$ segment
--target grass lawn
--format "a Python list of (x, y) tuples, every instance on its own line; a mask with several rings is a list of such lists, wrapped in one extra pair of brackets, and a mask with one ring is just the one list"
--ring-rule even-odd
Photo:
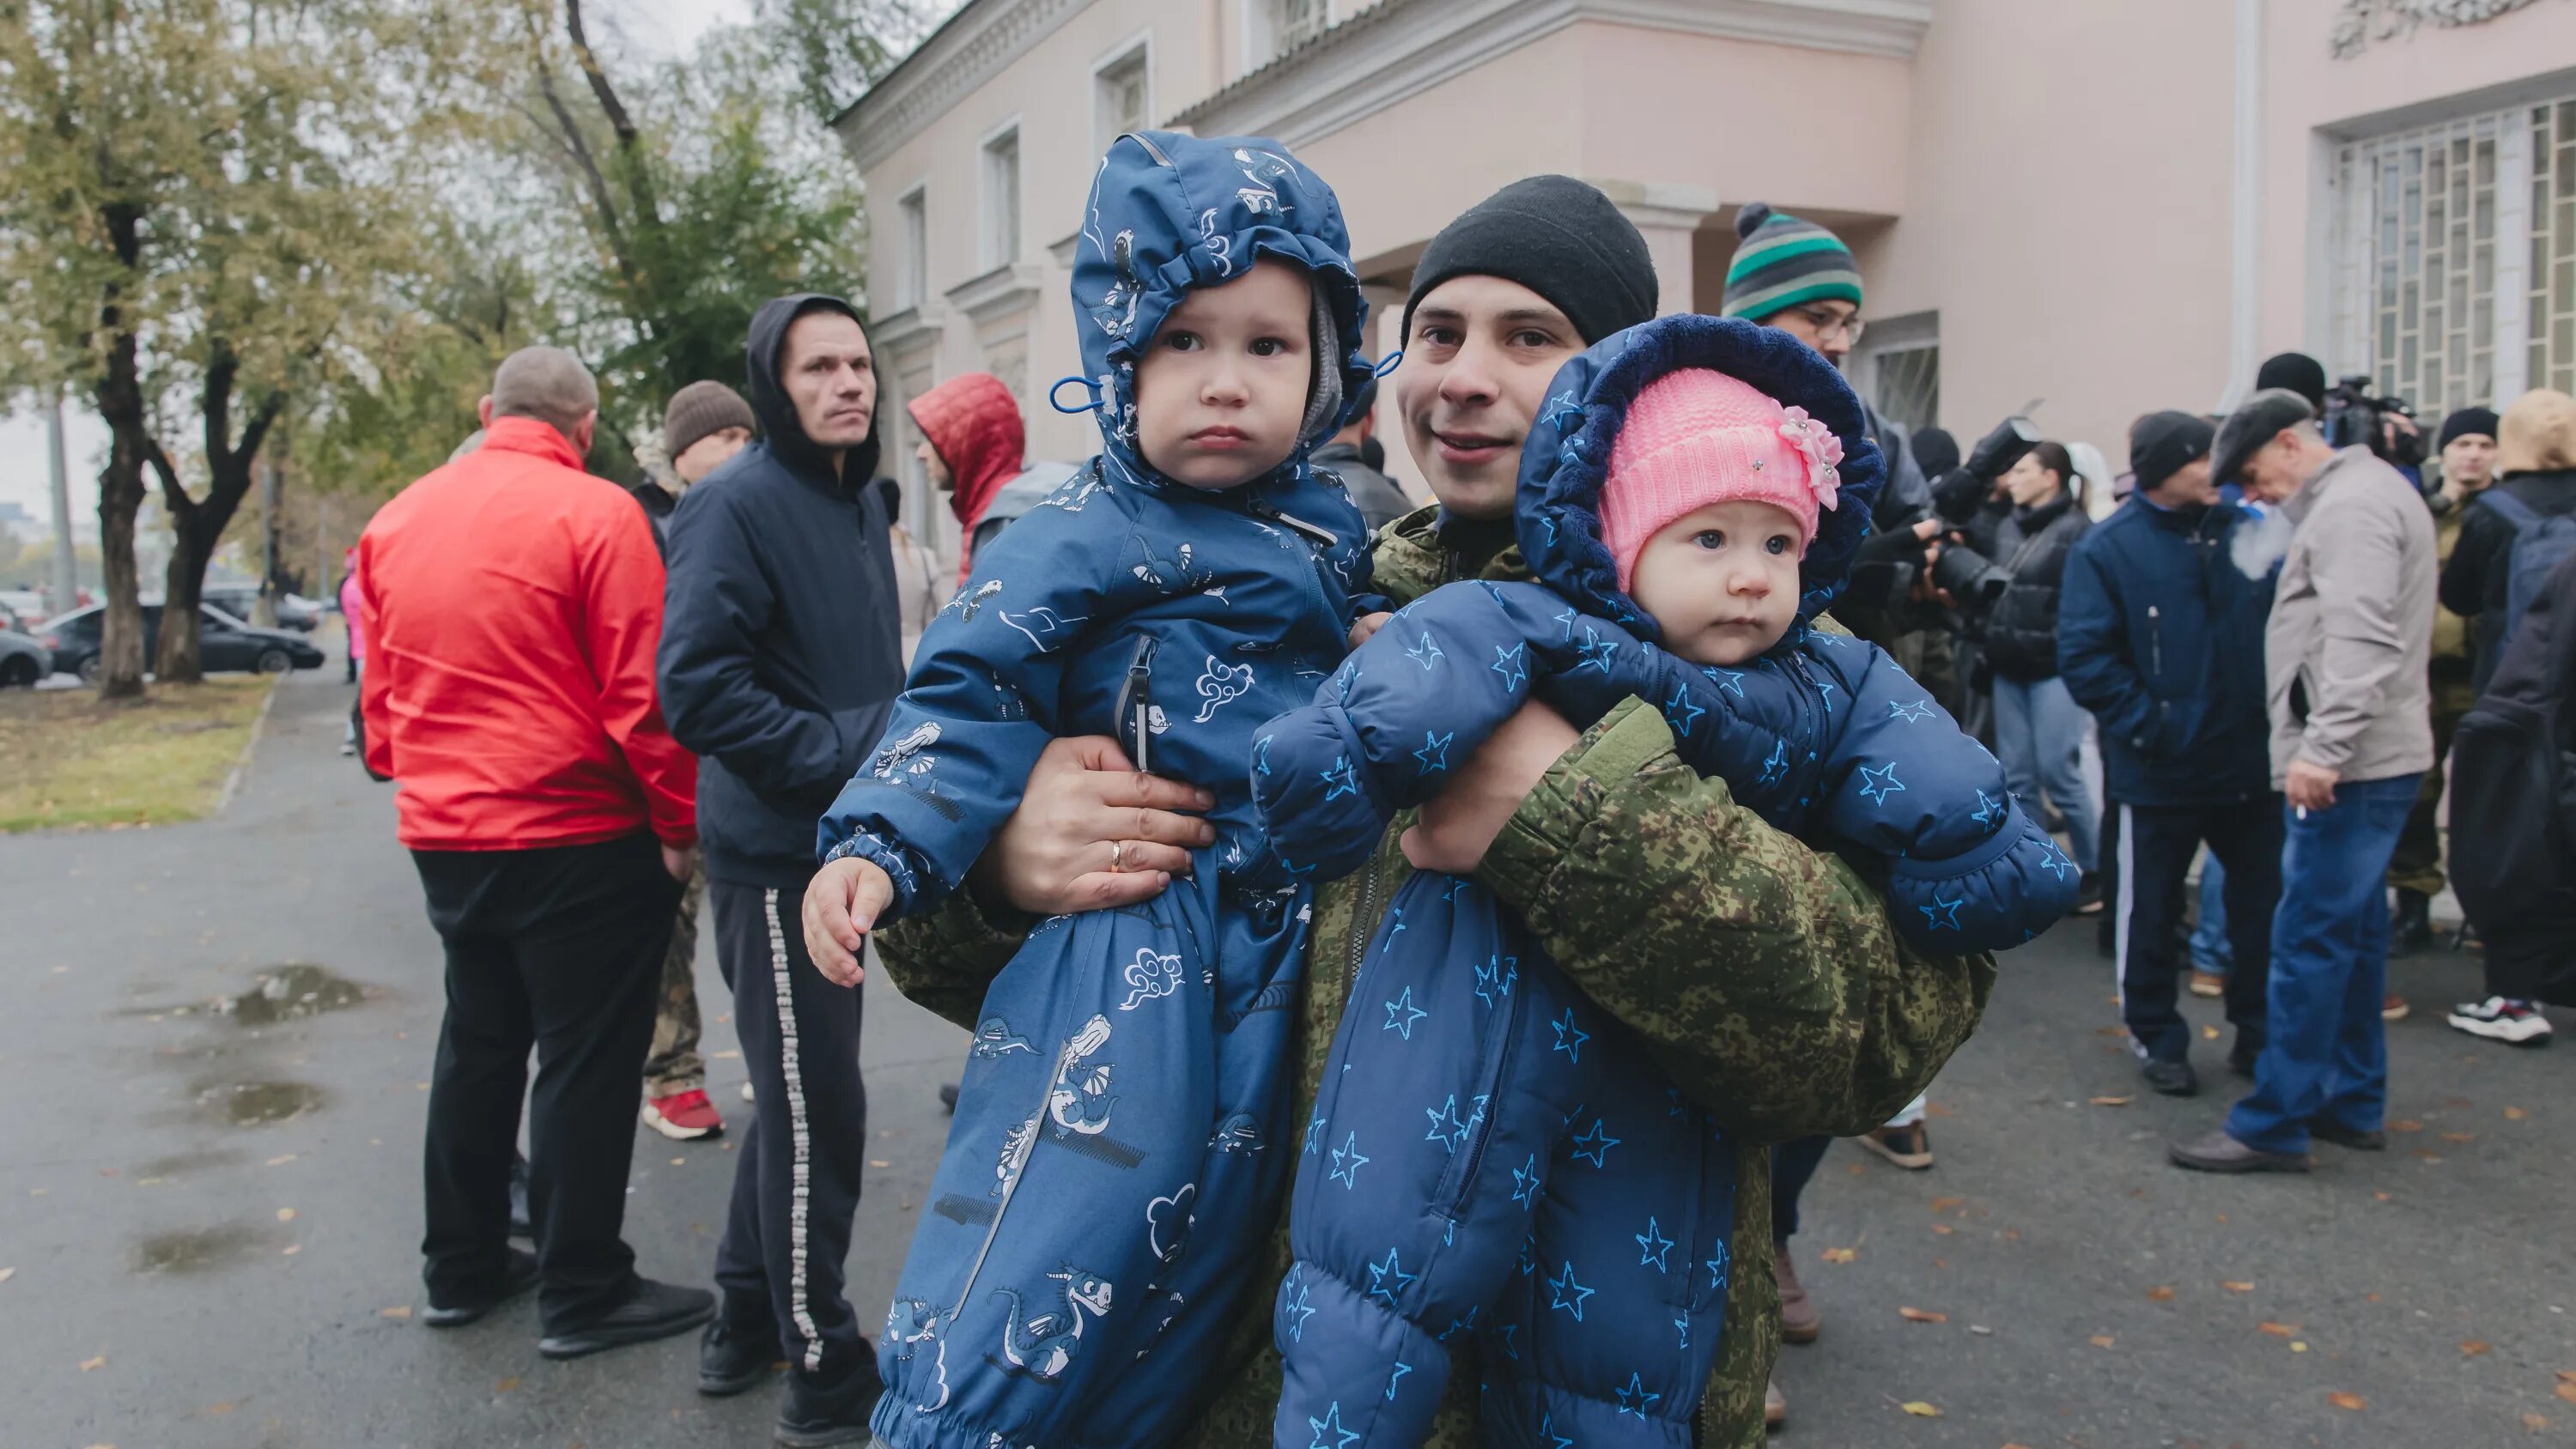
[(239, 757), (273, 680), (255, 677), (220, 679), (193, 686), (154, 686), (142, 701), (103, 706), (92, 690), (0, 691), (0, 834), (55, 827), (175, 823), (199, 818), (213, 808), (228, 774)]

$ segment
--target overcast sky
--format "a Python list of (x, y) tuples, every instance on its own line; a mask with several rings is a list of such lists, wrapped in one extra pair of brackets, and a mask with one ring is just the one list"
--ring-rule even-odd
[[(750, 18), (753, 0), (614, 0), (609, 12), (622, 35), (639, 47), (663, 43), (674, 53), (690, 45), (710, 24)], [(50, 506), (45, 424), (41, 412), (0, 415), (0, 502), (18, 502), (40, 521), (48, 518)], [(95, 519), (96, 497), (95, 475), (107, 452), (107, 431), (93, 413), (71, 402), (64, 408), (71, 507), (76, 521)]]

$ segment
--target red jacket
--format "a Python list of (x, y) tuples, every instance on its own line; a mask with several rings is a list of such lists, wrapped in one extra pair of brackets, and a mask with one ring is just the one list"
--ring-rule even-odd
[(998, 378), (988, 373), (966, 373), (946, 380), (911, 401), (906, 410), (949, 471), (955, 485), (949, 504), (961, 527), (961, 586), (971, 568), (971, 542), (976, 527), (996, 491), (1026, 468), (1024, 426), (1015, 398)]
[(694, 842), (695, 760), (671, 738), (655, 699), (655, 659), (663, 615), (664, 571), (647, 519), (622, 488), (582, 472), (571, 444), (547, 423), (507, 417), (494, 420), (480, 449), (417, 480), (375, 515), (357, 546), (360, 622), (369, 645), (362, 692), (369, 768), (398, 782), (399, 838), (409, 848), (451, 850), (519, 849), (598, 842), (649, 828), (666, 845)]

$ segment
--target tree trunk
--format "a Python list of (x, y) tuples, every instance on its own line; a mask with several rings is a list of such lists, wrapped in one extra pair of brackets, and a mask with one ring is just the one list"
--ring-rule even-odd
[[(104, 602), (99, 691), (102, 700), (139, 698), (143, 692), (144, 642), (135, 547), (136, 516), (145, 493), (144, 470), (150, 445), (136, 370), (136, 341), (131, 333), (113, 334), (97, 393), (98, 410), (111, 431), (111, 456), (98, 481)], [(117, 310), (112, 303), (103, 312), (112, 330)]]
[(190, 497), (164, 455), (156, 450), (152, 455), (174, 531), (174, 547), (168, 564), (156, 672), (163, 683), (194, 683), (202, 681), (200, 605), (203, 579), (212, 554), (253, 482), (253, 462), (284, 401), (283, 393), (270, 392), (243, 429), (238, 447), (232, 443), (229, 411), (238, 362), (228, 344), (219, 338), (212, 346), (200, 405), (211, 482), (203, 500)]

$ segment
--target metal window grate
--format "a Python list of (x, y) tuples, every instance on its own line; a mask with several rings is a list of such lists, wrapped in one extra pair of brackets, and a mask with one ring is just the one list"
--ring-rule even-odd
[(2347, 143), (2339, 151), (2333, 292), (2335, 307), (2334, 373), (2368, 372), (2382, 391), (2411, 400), (2428, 423), (2459, 406), (2507, 403), (2528, 387), (2576, 387), (2576, 96), (2476, 115), (2406, 132)]
[(1939, 415), (1940, 349), (1937, 343), (1881, 351), (1875, 355), (1871, 401), (1881, 417), (1915, 431), (1934, 425)]
[(1329, 16), (1327, 0), (1273, 0), (1273, 55), (1285, 55), (1317, 36), (1326, 28)]
[(2527, 295), (2528, 385), (2576, 392), (2576, 98), (2528, 108), (2530, 184), (2528, 291)]

